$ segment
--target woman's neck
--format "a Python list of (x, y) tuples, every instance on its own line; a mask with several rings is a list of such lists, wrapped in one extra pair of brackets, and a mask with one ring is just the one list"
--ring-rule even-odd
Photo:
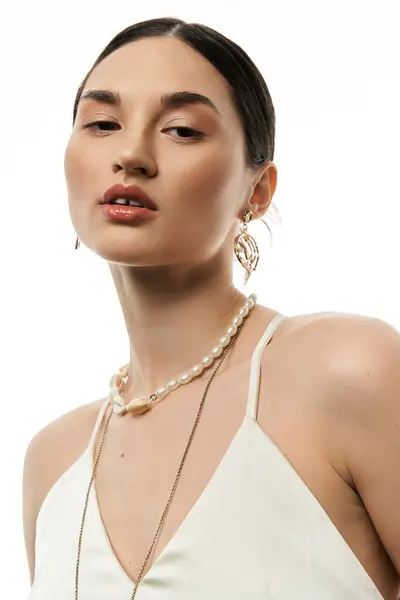
[(206, 286), (188, 289), (170, 290), (151, 290), (125, 276), (121, 277), (114, 267), (113, 275), (121, 305), (130, 342), (130, 361), (129, 376), (124, 392), (125, 398), (148, 396), (160, 387), (164, 387), (170, 380), (178, 377), (202, 359), (217, 343), (244, 302), (246, 297), (231, 284), (223, 285), (222, 280), (211, 287), (209, 282)]

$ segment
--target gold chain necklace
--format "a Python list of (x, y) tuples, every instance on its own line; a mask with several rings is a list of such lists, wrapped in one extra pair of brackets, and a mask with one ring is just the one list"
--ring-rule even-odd
[[(209, 388), (217, 372), (237, 338), (239, 333), (243, 326), (243, 321), (237, 328), (237, 332), (231, 338), (229, 344), (225, 347), (221, 356), (212, 374), (207, 383), (197, 414), (195, 421), (186, 446), (175, 480), (165, 508), (162, 515), (154, 537), (140, 572), (132, 594), (130, 600), (134, 600), (145, 569), (163, 524), (165, 520), (175, 492), (185, 462), (198, 425), (204, 404)], [(105, 424), (103, 434), (99, 446), (87, 492), (82, 517), (78, 543), (76, 566), (75, 585), (75, 600), (79, 600), (78, 592), (79, 590), (79, 573), (83, 534), (85, 521), (91, 489), (94, 481), (98, 465), (108, 428), (109, 423), (114, 411), (111, 410)]]

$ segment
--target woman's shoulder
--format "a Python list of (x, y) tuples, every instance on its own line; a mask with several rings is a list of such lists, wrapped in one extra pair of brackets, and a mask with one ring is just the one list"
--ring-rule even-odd
[(59, 416), (47, 424), (36, 433), (31, 440), (27, 449), (27, 453), (46, 453), (51, 448), (55, 450), (58, 448), (64, 452), (80, 452), (89, 441), (91, 433), (95, 425), (97, 417), (106, 398), (102, 398), (76, 407)]
[(47, 424), (34, 435), (27, 448), (25, 455), (25, 470), (28, 470), (35, 479), (40, 479), (40, 486), (44, 495), (46, 495), (46, 488), (50, 489), (52, 484), (84, 451), (88, 445), (99, 413), (106, 398), (102, 398), (79, 406), (61, 415)]
[[(353, 454), (362, 421), (364, 425), (361, 433), (373, 432), (378, 421), (381, 426), (380, 434), (383, 438), (387, 435), (392, 422), (400, 422), (400, 405), (398, 401), (398, 390), (400, 386), (400, 333), (394, 326), (379, 318), (355, 313), (321, 312), (313, 314), (294, 317), (286, 335), (282, 335), (281, 352), (277, 354), (297, 391), (296, 397), (305, 397), (308, 407), (315, 411), (322, 429), (325, 422), (327, 432), (341, 432), (335, 438), (342, 456)], [(344, 451), (345, 429), (347, 433), (348, 449)], [(386, 428), (381, 425), (383, 413), (387, 419)]]
[(309, 356), (313, 357), (315, 351), (316, 356), (330, 357), (334, 362), (335, 369), (339, 364), (347, 370), (359, 367), (364, 368), (365, 362), (372, 359), (375, 361), (378, 357), (379, 349), (383, 349), (383, 346), (399, 343), (400, 333), (395, 327), (380, 318), (361, 314), (338, 312), (320, 312), (311, 314), (299, 315), (290, 318), (291, 323), (288, 330), (309, 345), (310, 352)]
[[(328, 332), (334, 336), (333, 341), (337, 338), (341, 343), (354, 344), (360, 341), (364, 342), (370, 339), (376, 341), (376, 335), (380, 336), (399, 334), (398, 330), (387, 322), (377, 317), (354, 313), (327, 311), (289, 316), (283, 322), (280, 329), (288, 333), (295, 333), (300, 336), (314, 338), (322, 337)], [(276, 314), (286, 315), (276, 311)]]
[[(332, 312), (319, 312), (292, 316), (283, 321), (274, 337), (280, 343), (275, 345), (277, 358), (283, 361), (288, 368), (300, 373), (302, 381), (314, 382), (318, 395), (318, 402), (327, 402), (329, 411), (333, 410), (341, 412), (348, 409), (349, 395), (353, 397), (353, 409), (356, 389), (360, 391), (360, 403), (364, 404), (364, 394), (369, 390), (372, 397), (377, 397), (376, 392), (383, 383), (382, 374), (386, 373), (390, 365), (398, 365), (400, 358), (400, 332), (393, 326), (380, 318), (356, 313)], [(265, 361), (270, 360), (266, 354)]]

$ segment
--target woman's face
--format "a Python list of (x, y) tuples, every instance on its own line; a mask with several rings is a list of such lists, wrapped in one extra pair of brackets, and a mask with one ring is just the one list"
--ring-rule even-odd
[[(117, 106), (91, 99), (82, 100), (79, 105), (75, 124), (65, 152), (65, 172), (72, 222), (78, 235), (88, 247), (108, 261), (129, 265), (158, 266), (199, 263), (211, 258), (228, 243), (232, 254), (232, 239), (252, 191), (251, 169), (247, 167), (245, 141), (242, 126), (229, 94), (227, 83), (215, 68), (201, 55), (181, 41), (173, 38), (149, 38), (127, 44), (104, 59), (93, 71), (87, 81), (82, 96), (89, 90), (100, 89), (112, 90), (121, 96), (121, 105)], [(109, 220), (102, 212), (99, 203), (104, 191), (116, 183), (139, 185), (156, 203), (159, 208), (152, 218), (124, 224)], [(210, 99), (216, 108), (199, 102), (168, 107), (161, 103), (162, 96), (181, 91), (196, 92)], [(84, 126), (94, 121), (108, 122), (89, 128)], [(188, 127), (201, 133), (187, 132), (179, 127)]]

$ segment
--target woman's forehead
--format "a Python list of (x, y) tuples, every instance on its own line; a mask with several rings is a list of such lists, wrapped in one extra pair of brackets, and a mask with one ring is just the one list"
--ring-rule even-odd
[(147, 38), (126, 44), (105, 58), (94, 69), (87, 80), (83, 91), (90, 89), (114, 89), (118, 91), (123, 101), (141, 95), (145, 97), (161, 97), (167, 93), (183, 90), (190, 90), (209, 97), (216, 106), (221, 114), (226, 116), (234, 110), (227, 81), (211, 63), (198, 52), (179, 39), (167, 37)]

